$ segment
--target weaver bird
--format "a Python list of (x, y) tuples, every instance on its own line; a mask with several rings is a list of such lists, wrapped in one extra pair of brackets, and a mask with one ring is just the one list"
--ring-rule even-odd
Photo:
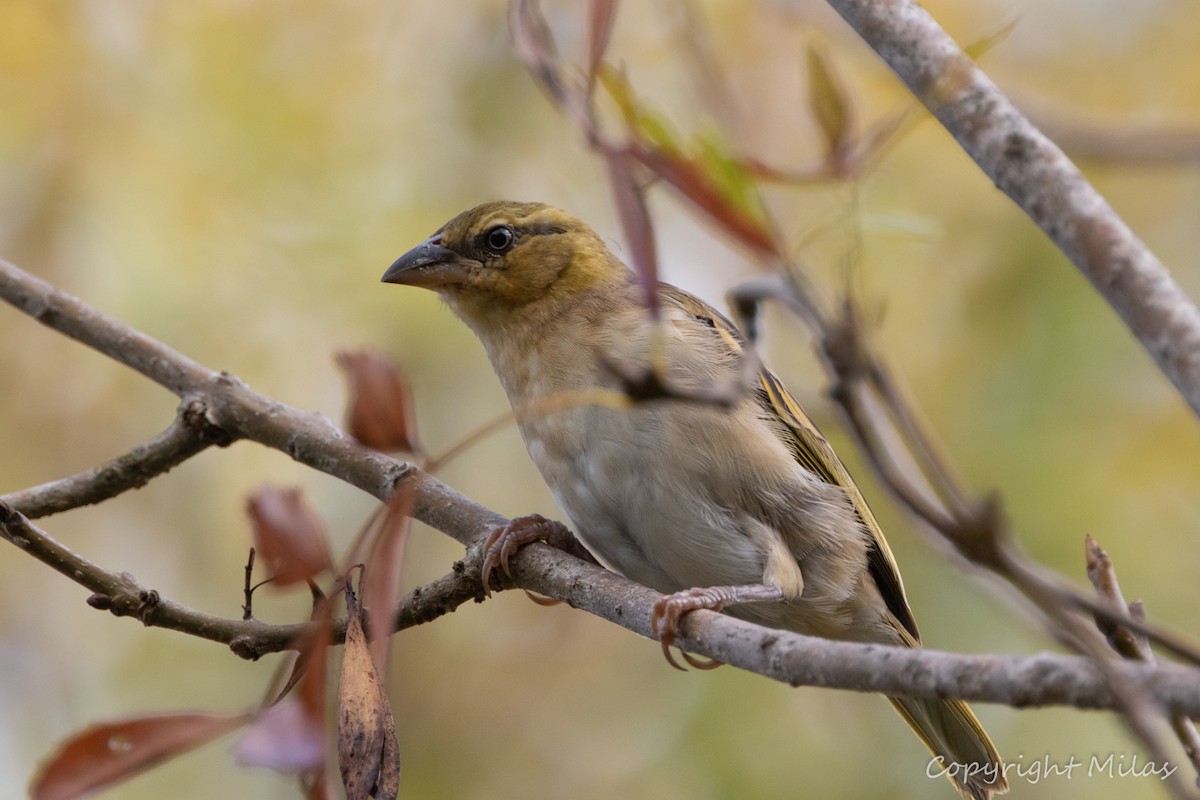
[[(697, 298), (668, 284), (658, 284), (659, 319), (648, 314), (640, 281), (586, 224), (557, 208), (537, 203), (493, 202), (464, 212), (394, 263), (381, 280), (435, 290), (481, 340), (514, 409), (527, 450), (585, 545), (615, 571), (669, 596), (658, 604), (653, 615), (665, 649), (671, 643), (680, 614), (699, 608), (719, 609), (762, 625), (831, 638), (919, 647), (919, 636), (890, 547), (858, 488), (832, 448), (774, 375), (751, 361), (740, 334), (726, 318)], [(889, 698), (965, 796), (984, 799), (1007, 789), (1002, 760), (975, 716), (963, 701)], [(519, 521), (493, 540), (484, 574), (507, 559), (511, 546), (544, 536), (554, 527), (535, 516)], [(630, 397), (631, 376), (652, 376), (643, 386), (667, 387), (653, 399)]]

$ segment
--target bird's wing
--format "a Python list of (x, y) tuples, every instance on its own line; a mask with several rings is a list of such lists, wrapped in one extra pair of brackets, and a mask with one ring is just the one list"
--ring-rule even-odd
[[(767, 412), (775, 416), (783, 423), (787, 433), (784, 442), (801, 466), (825, 482), (841, 489), (846, 493), (857, 515), (870, 534), (870, 545), (868, 551), (868, 569), (886, 605), (915, 646), (920, 640), (918, 629), (907, 601), (896, 561), (879, 525), (851, 476), (830, 445), (798, 403), (774, 374), (764, 367), (759, 368), (753, 394), (756, 401)], [(699, 299), (668, 284), (660, 284), (660, 294), (664, 301), (719, 332), (723, 341), (737, 353), (744, 351), (744, 341), (740, 333), (730, 321)]]

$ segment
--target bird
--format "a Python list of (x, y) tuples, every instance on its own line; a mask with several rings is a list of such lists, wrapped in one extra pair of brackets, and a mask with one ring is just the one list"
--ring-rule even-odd
[[(464, 211), (390, 265), (381, 281), (433, 290), (479, 338), (512, 406), (527, 451), (583, 543), (604, 565), (666, 596), (654, 608), (654, 623), (667, 654), (682, 616), (699, 607), (722, 611), (766, 626), (834, 639), (920, 647), (920, 637), (894, 556), (864, 497), (829, 443), (775, 375), (760, 364), (736, 326), (704, 301), (668, 283), (656, 283), (657, 312), (651, 313), (643, 283), (587, 224), (557, 207), (540, 203), (495, 201)], [(969, 706), (959, 699), (888, 698), (963, 796), (981, 800), (1007, 791), (1004, 762)], [(558, 538), (565, 531), (536, 514), (491, 537), (485, 576), (527, 540)]]

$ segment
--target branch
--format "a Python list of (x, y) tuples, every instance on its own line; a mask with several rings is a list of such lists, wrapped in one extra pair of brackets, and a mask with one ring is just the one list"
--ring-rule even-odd
[(947, 129), (990, 179), (1030, 216), (1103, 295), (1195, 412), (1200, 416), (1200, 312), (1157, 259), (1054, 143), (1030, 123), (915, 0), (829, 0), (830, 5), (841, 15)]
[[(169, 629), (227, 645), (238, 655), (249, 660), (256, 660), (266, 654), (295, 648), (312, 623), (272, 625), (258, 620), (222, 618), (189, 608), (163, 597), (158, 591), (144, 587), (130, 574), (109, 571), (64, 546), (7, 503), (0, 499), (0, 537), (92, 592), (87, 604), (120, 617), (135, 617), (146, 626)], [(394, 612), (394, 632), (425, 623), (453, 611), (469, 600), (482, 601), (484, 596), (480, 574), (481, 557), (474, 548), (467, 558), (455, 564), (454, 571), (422, 587), (414, 589), (399, 602)], [(338, 644), (344, 640), (346, 620), (334, 622), (333, 637)]]
[[(679, 644), (688, 650), (786, 683), (926, 698), (953, 696), (1020, 707), (1059, 704), (1088, 708), (1121, 707), (1108, 679), (1114, 674), (1141, 688), (1166, 709), (1189, 716), (1200, 716), (1200, 671), (1172, 665), (1099, 664), (1093, 659), (1070, 656), (977, 656), (827, 640), (767, 628), (720, 614), (697, 612), (686, 618)], [(489, 530), (508, 521), (466, 498), (423, 471), (361, 446), (319, 415), (290, 408), (252, 390), (230, 375), (216, 373), (0, 260), (0, 296), (32, 312), (39, 320), (118, 359), (188, 398), (189, 410), (234, 438), (248, 438), (285, 452), (299, 461), (344, 480), (384, 500), (402, 482), (413, 491), (413, 516), (469, 545), (478, 543)], [(104, 598), (92, 602), (145, 621), (221, 641), (247, 656), (286, 648), (305, 627), (301, 625), (270, 626), (256, 621), (224, 620), (173, 604), (125, 575), (108, 572), (54, 541), (16, 511), (0, 505), (0, 527), (5, 538)], [(512, 560), (513, 577), (498, 576), (501, 588), (521, 588), (561, 600), (652, 639), (651, 612), (660, 594), (542, 544), (521, 549)], [(397, 614), (398, 626), (430, 619), (476, 596), (479, 548), (475, 545), (454, 574), (410, 595)]]
[(203, 417), (189, 412), (193, 407), (184, 406), (169, 427), (149, 441), (97, 467), (48, 483), (0, 496), (0, 503), (7, 504), (30, 518), (46, 516), (81, 506), (100, 503), (125, 491), (142, 487), (153, 478), (164, 473), (212, 445), (227, 446), (231, 440), (225, 432), (207, 424)]
[[(1085, 548), (1088, 575), (1097, 593), (1115, 612), (1131, 621), (1145, 622), (1145, 609), (1140, 600), (1127, 604), (1121, 591), (1112, 560), (1104, 550), (1097, 545), (1090, 535), (1086, 537)], [(1134, 631), (1128, 624), (1097, 615), (1095, 619), (1098, 628), (1105, 636), (1112, 648), (1125, 659), (1151, 664), (1157, 661), (1146, 636)], [(1200, 773), (1200, 734), (1189, 716), (1177, 713), (1171, 715), (1171, 726), (1195, 770)]]
[[(1095, 660), (1083, 657), (1042, 654), (1030, 656), (971, 655), (824, 639), (759, 626), (722, 614), (700, 610), (686, 616), (678, 643), (681, 648), (795, 686), (811, 686), (932, 699), (950, 697), (1022, 707), (1063, 704), (1092, 709), (1120, 707), (1121, 699), (1111, 690), (1105, 672)], [(576, 559), (564, 560), (558, 552), (537, 544), (521, 550), (513, 561), (514, 584), (567, 603), (653, 639), (649, 615), (660, 594)], [(1134, 685), (1142, 687), (1166, 708), (1191, 716), (1189, 709), (1200, 708), (1200, 670), (1174, 665), (1156, 667), (1112, 661), (1112, 670)]]

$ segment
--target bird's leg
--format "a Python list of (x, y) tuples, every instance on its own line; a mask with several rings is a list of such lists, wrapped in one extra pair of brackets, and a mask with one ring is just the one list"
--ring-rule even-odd
[(490, 576), (498, 565), (506, 575), (511, 575), (509, 561), (513, 554), (522, 546), (539, 541), (593, 564), (599, 563), (566, 526), (556, 520), (549, 520), (538, 513), (510, 520), (506, 525), (498, 526), (491, 531), (484, 543), (484, 556), (481, 568), (484, 593), (489, 597), (491, 593)]
[[(652, 631), (659, 637), (667, 661), (674, 667), (681, 670), (685, 669), (674, 658), (670, 650), (678, 635), (678, 629), (681, 617), (688, 612), (702, 609), (720, 611), (727, 605), (764, 602), (783, 602), (786, 598), (782, 587), (763, 584), (749, 584), (747, 585), (700, 587), (684, 590), (667, 596), (657, 602), (653, 608), (651, 620)], [(701, 669), (710, 669), (722, 665), (718, 660), (702, 661), (684, 652), (683, 657), (691, 666)]]

